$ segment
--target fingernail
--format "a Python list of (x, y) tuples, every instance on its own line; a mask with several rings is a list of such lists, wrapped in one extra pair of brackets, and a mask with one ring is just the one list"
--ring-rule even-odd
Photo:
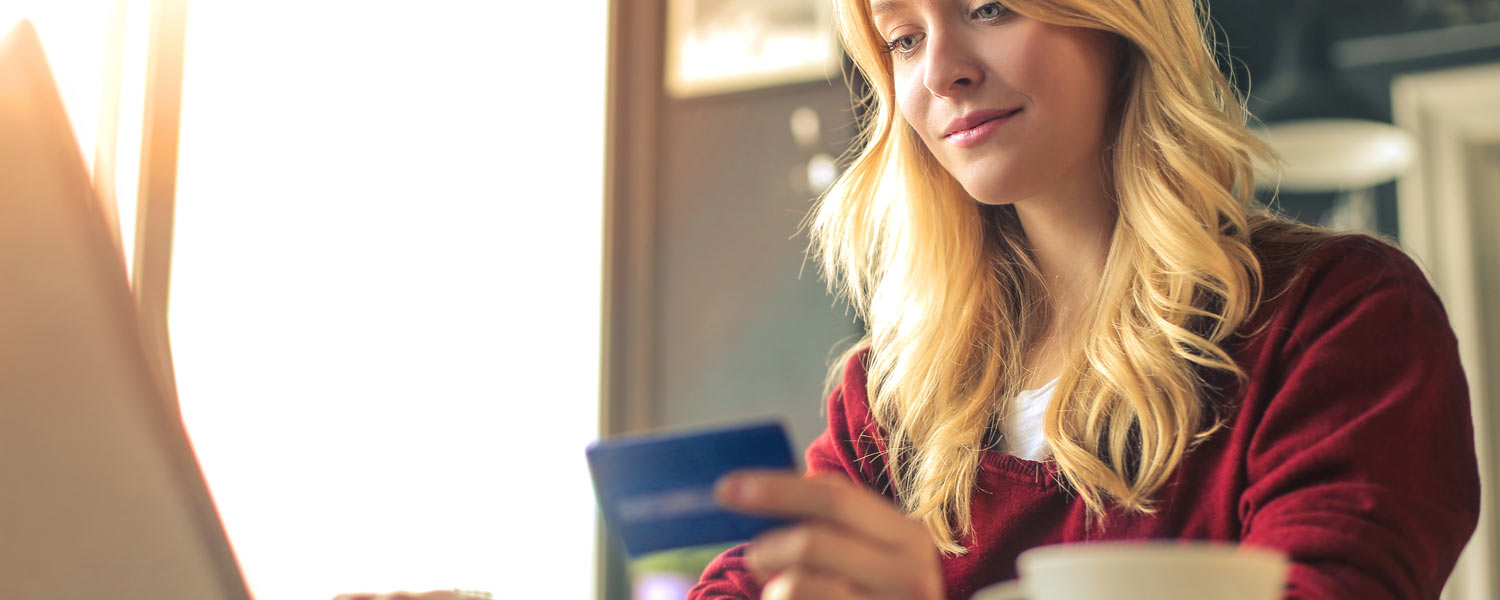
[(758, 575), (760, 571), (760, 566), (758, 553), (756, 544), (751, 544), (744, 552), (743, 556), (745, 560), (745, 566)]
[(727, 475), (719, 479), (715, 487), (715, 494), (720, 503), (727, 504), (735, 504), (741, 501), (744, 495), (744, 485), (743, 478), (735, 475)]

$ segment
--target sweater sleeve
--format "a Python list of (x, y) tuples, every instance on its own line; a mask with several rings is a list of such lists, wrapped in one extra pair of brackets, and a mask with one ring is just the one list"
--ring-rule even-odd
[[(853, 357), (845, 367), (843, 381), (831, 394), (827, 403), (828, 427), (807, 449), (805, 457), (808, 477), (830, 473), (842, 474), (862, 484), (884, 492), (888, 480), (884, 475), (883, 446), (879, 443), (875, 425), (870, 417), (864, 390), (865, 377), (862, 352)], [(761, 593), (761, 584), (744, 564), (744, 551), (748, 544), (740, 544), (719, 555), (706, 567), (698, 584), (688, 593), (687, 600), (721, 600), (758, 599)]]
[(1287, 594), (1288, 599), (1436, 599), (1477, 522), (1479, 486), (1467, 388), (1455, 340), (1439, 300), (1416, 265), (1397, 250), (1366, 241), (1307, 273), (1296, 317), (1272, 321), (1272, 327), (1285, 333), (1273, 364), (1280, 373), (1256, 375), (1279, 379), (1280, 386), (1268, 394), (1246, 458), (1247, 487), (1240, 499), (1243, 542), (1287, 551), (1293, 562)]

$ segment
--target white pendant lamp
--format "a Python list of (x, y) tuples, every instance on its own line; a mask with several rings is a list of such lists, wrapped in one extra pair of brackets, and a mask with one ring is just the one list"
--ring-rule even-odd
[(1415, 143), (1410, 134), (1378, 118), (1365, 102), (1338, 77), (1330, 61), (1327, 22), (1321, 3), (1310, 0), (1293, 0), (1294, 5), (1278, 32), (1276, 58), (1270, 78), (1252, 93), (1251, 112), (1264, 124), (1251, 127), (1280, 155), (1280, 165), (1257, 163), (1257, 187), (1293, 193), (1327, 193), (1365, 190), (1396, 178), (1414, 161)]

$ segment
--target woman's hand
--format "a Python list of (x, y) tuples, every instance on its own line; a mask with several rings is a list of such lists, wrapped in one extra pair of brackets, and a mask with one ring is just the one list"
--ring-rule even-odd
[(464, 600), (487, 599), (493, 597), (489, 594), (481, 592), (470, 592), (458, 590), (450, 591), (435, 591), (422, 593), (400, 592), (381, 594), (343, 594), (336, 596), (333, 600)]
[(720, 481), (715, 493), (725, 507), (742, 512), (795, 519), (795, 524), (767, 532), (753, 540), (746, 551), (746, 563), (764, 584), (764, 600), (822, 599), (874, 599), (941, 600), (944, 595), (938, 552), (925, 526), (901, 512), (886, 499), (837, 475), (825, 475), (809, 478), (791, 472), (750, 470), (732, 473)]

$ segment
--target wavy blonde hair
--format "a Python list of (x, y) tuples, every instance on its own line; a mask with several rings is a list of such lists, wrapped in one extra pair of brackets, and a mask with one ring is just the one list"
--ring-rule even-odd
[[(1221, 345), (1245, 323), (1259, 302), (1261, 268), (1250, 242), (1251, 232), (1278, 220), (1249, 212), (1254, 198), (1252, 158), (1271, 154), (1246, 128), (1247, 112), (1217, 65), (1205, 11), (1190, 0), (1009, 0), (1005, 5), (1023, 16), (1054, 24), (1100, 30), (1115, 35), (1123, 53), (1104, 156), (1107, 178), (1119, 210), (1101, 281), (1073, 351), (1044, 416), (1043, 432), (1063, 479), (1101, 523), (1109, 501), (1131, 511), (1150, 513), (1153, 500), (1192, 446), (1222, 425), (1219, 407), (1204, 398), (1206, 373), (1246, 377)], [(1050, 318), (1042, 281), (1013, 207), (976, 203), (938, 163), (897, 110), (890, 57), (871, 21), (869, 0), (835, 0), (838, 28), (844, 47), (869, 85), (860, 142), (848, 168), (811, 214), (812, 252), (820, 261), (832, 291), (847, 298), (869, 327), (867, 333), (843, 358), (870, 348), (867, 369), (871, 410), (885, 435), (896, 495), (907, 511), (924, 522), (942, 551), (963, 554), (962, 539), (973, 532), (970, 504), (988, 431), (1024, 383), (1023, 356), (1040, 340)]]

